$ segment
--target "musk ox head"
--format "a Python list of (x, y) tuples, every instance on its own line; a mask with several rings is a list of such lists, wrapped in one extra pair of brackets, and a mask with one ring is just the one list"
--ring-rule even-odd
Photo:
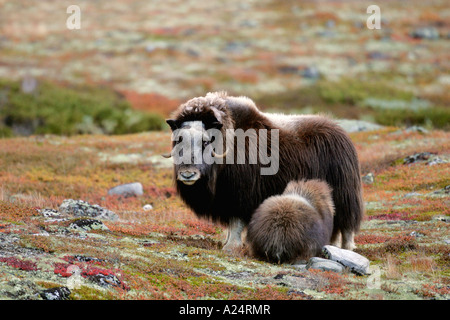
[(175, 113), (172, 119), (166, 120), (172, 131), (172, 152), (164, 157), (172, 157), (174, 164), (175, 176), (176, 180), (188, 186), (193, 185), (204, 179), (212, 187), (215, 183), (215, 178), (226, 154), (226, 128), (232, 127), (233, 125), (226, 106), (225, 93), (210, 93), (205, 96), (192, 99), (181, 105)]

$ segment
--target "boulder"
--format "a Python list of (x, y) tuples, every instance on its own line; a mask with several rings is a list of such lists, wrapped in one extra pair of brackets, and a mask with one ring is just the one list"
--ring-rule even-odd
[(318, 257), (311, 257), (306, 266), (306, 269), (316, 269), (324, 271), (331, 271), (339, 273), (342, 273), (344, 270), (344, 266), (338, 262), (332, 260), (320, 258)]
[(143, 188), (142, 184), (138, 182), (133, 182), (135, 183), (131, 183), (119, 185), (108, 190), (108, 195), (120, 195), (126, 197), (143, 195)]
[(365, 275), (369, 274), (369, 267), (370, 263), (368, 259), (357, 253), (352, 251), (343, 249), (331, 245), (327, 245), (322, 248), (322, 251), (326, 258), (338, 262), (344, 266), (349, 268), (353, 272), (360, 275)]
[(68, 300), (71, 293), (71, 291), (66, 287), (57, 287), (53, 288), (47, 289), (40, 292), (40, 296), (45, 300)]
[(118, 216), (113, 212), (98, 205), (92, 205), (87, 202), (81, 200), (65, 199), (59, 208), (59, 212), (76, 217), (88, 217), (109, 220), (117, 220)]

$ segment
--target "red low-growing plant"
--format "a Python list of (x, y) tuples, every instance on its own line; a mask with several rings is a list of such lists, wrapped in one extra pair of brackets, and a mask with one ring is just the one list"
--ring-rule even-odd
[(26, 271), (34, 271), (38, 270), (37, 265), (36, 263), (31, 261), (25, 260), (20, 260), (14, 257), (0, 257), (0, 262), (6, 263), (9, 266), (18, 269)]

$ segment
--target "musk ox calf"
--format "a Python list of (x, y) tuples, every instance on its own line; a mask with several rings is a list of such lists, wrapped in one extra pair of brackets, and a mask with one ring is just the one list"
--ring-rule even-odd
[(228, 235), (224, 250), (232, 250), (242, 245), (241, 233), (251, 220), (254, 212), (263, 201), (272, 196), (281, 194), (291, 180), (320, 179), (326, 181), (332, 189), (332, 196), (335, 207), (335, 212), (332, 236), (332, 244), (348, 249), (354, 248), (353, 236), (359, 229), (363, 214), (362, 192), (358, 158), (354, 146), (345, 131), (334, 122), (322, 116), (269, 114), (261, 112), (250, 98), (229, 96), (223, 92), (216, 92), (192, 99), (181, 105), (167, 121), (172, 130), (172, 151), (167, 157), (173, 156), (177, 192), (184, 202), (199, 216), (228, 226)]
[(257, 208), (248, 226), (247, 241), (251, 254), (261, 259), (276, 263), (293, 263), (306, 260), (319, 254), (323, 246), (329, 244), (333, 228), (334, 207), (330, 187), (324, 182), (316, 179), (305, 181), (290, 181), (282, 194), (269, 197)]

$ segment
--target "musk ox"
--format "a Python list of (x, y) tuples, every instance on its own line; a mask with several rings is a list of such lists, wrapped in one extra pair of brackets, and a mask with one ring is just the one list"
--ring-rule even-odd
[(316, 179), (304, 181), (290, 181), (282, 194), (269, 197), (256, 209), (248, 226), (247, 235), (247, 242), (252, 255), (261, 259), (276, 263), (293, 263), (306, 260), (319, 254), (323, 246), (329, 244), (333, 228), (334, 207), (330, 188), (326, 182)]
[[(295, 180), (322, 179), (331, 186), (335, 212), (332, 243), (346, 249), (354, 249), (353, 236), (359, 229), (363, 214), (362, 191), (359, 164), (355, 148), (345, 131), (334, 122), (322, 116), (310, 115), (293, 115), (273, 114), (261, 112), (250, 98), (244, 97), (232, 97), (223, 92), (214, 92), (202, 97), (194, 98), (181, 105), (174, 112), (171, 119), (166, 120), (173, 132), (171, 154), (165, 156), (174, 158), (174, 174), (177, 192), (182, 199), (197, 215), (228, 226), (228, 234), (224, 249), (231, 250), (241, 247), (242, 243), (241, 234), (250, 221), (255, 210), (268, 197), (282, 193), (290, 181)], [(234, 142), (241, 132), (252, 132), (246, 138), (244, 134), (244, 145)], [(261, 149), (267, 149), (267, 155), (273, 158), (270, 163), (261, 157)], [(213, 161), (202, 161), (202, 156), (209, 155)], [(264, 132), (267, 142), (262, 144), (260, 139)], [(219, 132), (223, 141), (217, 138)]]

